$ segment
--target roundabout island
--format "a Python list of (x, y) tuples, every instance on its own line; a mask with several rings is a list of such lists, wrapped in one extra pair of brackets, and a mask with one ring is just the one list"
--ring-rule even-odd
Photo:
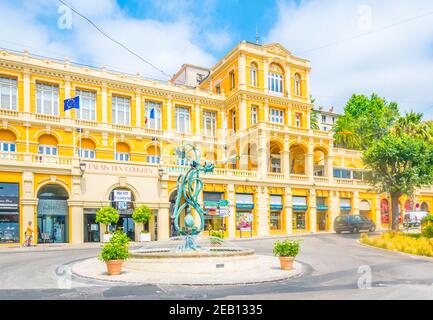
[[(72, 267), (72, 271), (76, 276), (98, 280), (130, 283), (149, 284), (184, 285), (227, 285), (250, 284), (286, 280), (302, 273), (302, 266), (295, 261), (291, 270), (281, 270), (279, 260), (274, 257), (258, 255), (251, 249), (242, 248), (220, 238), (211, 236), (204, 238), (200, 234), (204, 227), (204, 211), (198, 203), (198, 196), (203, 188), (203, 183), (200, 177), (200, 173), (213, 172), (214, 165), (208, 162), (201, 164), (199, 150), (189, 144), (176, 150), (182, 157), (190, 160), (191, 165), (189, 170), (184, 175), (180, 175), (177, 181), (177, 197), (173, 214), (174, 226), (180, 236), (171, 238), (170, 241), (150, 243), (137, 250), (129, 252), (128, 257), (123, 264), (123, 273), (108, 275), (104, 263), (95, 258), (89, 259), (76, 263)], [(196, 214), (200, 221), (200, 225), (196, 226), (192, 211)], [(181, 217), (183, 225), (181, 228)]]

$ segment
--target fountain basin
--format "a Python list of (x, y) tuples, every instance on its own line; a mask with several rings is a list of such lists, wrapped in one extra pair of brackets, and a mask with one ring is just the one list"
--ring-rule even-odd
[(168, 249), (146, 250), (139, 250), (131, 252), (129, 259), (125, 263), (125, 268), (136, 270), (152, 272), (170, 273), (175, 272), (181, 274), (185, 273), (194, 274), (219, 273), (245, 271), (256, 269), (260, 264), (260, 260), (253, 250), (249, 249), (229, 248), (225, 247), (220, 249), (216, 248), (203, 248), (199, 251), (173, 252)]

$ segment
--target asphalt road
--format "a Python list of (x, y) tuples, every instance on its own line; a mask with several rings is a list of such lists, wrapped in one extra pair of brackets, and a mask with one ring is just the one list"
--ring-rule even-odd
[[(429, 299), (433, 299), (433, 259), (416, 257), (360, 246), (357, 242), (359, 235), (320, 234), (302, 237), (302, 250), (297, 260), (303, 264), (304, 274), (297, 278), (282, 282), (256, 285), (199, 287), (185, 286), (141, 286), (122, 285), (92, 281), (71, 277), (68, 272), (70, 263), (96, 255), (99, 249), (88, 249), (14, 253), (10, 252), (0, 252), (0, 299), (216, 299)], [(273, 239), (264, 240), (244, 240), (236, 243), (241, 246), (254, 248), (258, 254), (271, 255)]]

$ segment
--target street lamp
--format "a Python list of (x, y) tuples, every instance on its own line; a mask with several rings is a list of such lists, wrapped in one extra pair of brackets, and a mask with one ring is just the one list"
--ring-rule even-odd
[(82, 176), (84, 175), (86, 168), (86, 163), (82, 162), (80, 162), (79, 167), (81, 175)]

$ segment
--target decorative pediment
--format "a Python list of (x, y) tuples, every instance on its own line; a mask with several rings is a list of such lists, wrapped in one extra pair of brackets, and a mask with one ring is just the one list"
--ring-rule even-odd
[(264, 45), (264, 47), (268, 53), (271, 53), (280, 56), (290, 56), (292, 55), (291, 52), (281, 45), (277, 43), (272, 43), (274, 44)]

